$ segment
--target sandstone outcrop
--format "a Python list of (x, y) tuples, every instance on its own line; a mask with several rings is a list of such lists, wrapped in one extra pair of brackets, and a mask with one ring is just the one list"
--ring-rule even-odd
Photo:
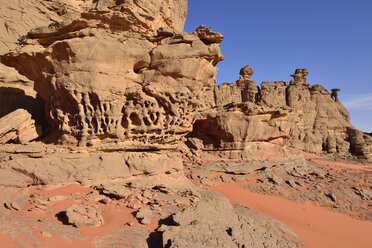
[[(73, 0), (63, 0), (41, 1), (34, 0), (24, 1), (10, 2), (6, 0), (0, 0), (0, 54), (6, 53), (10, 50), (16, 48), (19, 43), (24, 43), (28, 34), (32, 36), (42, 30), (55, 30), (60, 23), (65, 21), (70, 22), (82, 15), (87, 19), (94, 21), (100, 26), (106, 26), (113, 30), (127, 30), (144, 33), (152, 32), (154, 34), (158, 28), (165, 27), (175, 31), (182, 32), (187, 13), (187, 0), (173, 1), (161, 1), (157, 0), (143, 1), (126, 1), (104, 0), (93, 1)], [(36, 30), (30, 32), (31, 28)], [(45, 27), (51, 24), (49, 27)]]
[(223, 83), (214, 87), (214, 92), (215, 104), (218, 106), (223, 106), (232, 103), (241, 103), (242, 101), (242, 97), (240, 89), (234, 84), (227, 83)]
[(250, 66), (249, 65), (244, 67), (240, 70), (240, 76), (239, 80), (236, 81), (236, 85), (241, 89), (242, 101), (245, 102), (249, 102), (256, 103), (258, 99), (258, 97), (259, 87), (257, 86), (255, 81), (250, 79), (251, 77), (254, 73), (254, 69)]
[(52, 23), (61, 22), (71, 14), (77, 11), (72, 5), (83, 1), (73, 0), (72, 1), (66, 0), (40, 1), (35, 0), (10, 2), (6, 0), (0, 0), (0, 54), (6, 53), (10, 50), (16, 48), (18, 44), (23, 42), (24, 37), (31, 29), (48, 25)]
[[(217, 70), (216, 65), (223, 57), (220, 52), (219, 44), (224, 37), (202, 26), (191, 34), (179, 32), (183, 25), (186, 14), (186, 1), (159, 3), (155, 1), (146, 4), (146, 8), (137, 11), (145, 2), (102, 1), (98, 1), (93, 8), (79, 8), (80, 13), (67, 20), (29, 31), (23, 46), (18, 47), (16, 51), (2, 56), (2, 62), (9, 66), (15, 67), (19, 72), (35, 82), (35, 90), (46, 103), (49, 124), (51, 129), (58, 132), (63, 141), (88, 145), (119, 143), (126, 149), (156, 149), (174, 147), (178, 140), (191, 131), (195, 112), (199, 108), (213, 101), (213, 91)], [(160, 15), (148, 22), (143, 22), (141, 12), (147, 10), (147, 14), (154, 12)], [(169, 9), (170, 13), (164, 13), (160, 10)], [(170, 31), (165, 33), (166, 28), (157, 29), (161, 27), (168, 27)]]
[[(8, 144), (0, 147), (1, 153), (5, 153), (12, 154), (12, 160), (4, 159), (7, 163), (7, 168), (14, 171), (18, 171), (29, 178), (35, 184), (57, 184), (79, 182), (88, 186), (97, 186), (107, 183), (117, 181), (125, 181), (123, 185), (127, 182), (138, 179), (149, 179), (146, 183), (150, 185), (157, 181), (161, 182), (161, 178), (168, 177), (181, 177), (183, 169), (181, 159), (170, 156), (172, 155), (148, 153), (128, 153), (122, 154), (118, 152), (103, 153), (103, 152), (92, 151), (77, 153), (79, 151), (72, 152), (68, 149), (61, 149), (57, 147), (50, 147), (30, 144), (22, 147), (16, 145)], [(152, 177), (154, 181), (150, 180)]]
[(69, 223), (77, 227), (79, 227), (100, 226), (104, 224), (103, 216), (99, 213), (94, 208), (86, 206), (87, 207), (81, 207), (77, 205), (72, 205), (71, 207), (67, 208), (66, 213), (67, 218)]
[[(60, 0), (11, 2), (0, 0), (0, 228), (1, 242), (15, 241), (19, 247), (56, 247), (83, 247), (304, 247), (295, 233), (281, 223), (240, 205), (234, 204), (220, 194), (212, 192), (218, 187), (239, 190), (250, 189), (244, 193), (262, 192), (301, 201), (314, 201), (341, 213), (352, 214), (367, 221), (371, 219), (367, 201), (371, 199), (367, 166), (341, 169), (349, 178), (328, 166), (318, 167), (316, 158), (307, 162), (303, 154), (288, 146), (311, 152), (350, 155), (372, 160), (372, 137), (352, 127), (348, 113), (338, 98), (339, 89), (332, 89), (331, 95), (324, 87), (307, 83), (308, 69), (297, 69), (290, 84), (284, 81), (262, 82), (260, 88), (252, 78), (254, 71), (250, 65), (242, 68), (237, 82), (215, 86), (218, 62), (224, 59), (219, 49), (224, 36), (201, 24), (193, 33), (182, 32), (187, 13), (187, 0)], [(43, 137), (38, 130), (43, 125)]]
[(202, 140), (204, 145), (204, 150), (244, 150), (249, 143), (260, 142), (268, 142), (281, 144), (290, 138), (289, 133), (288, 109), (282, 108), (272, 108), (264, 106), (260, 106), (246, 101), (245, 103), (235, 104), (225, 107), (214, 108), (203, 113), (194, 124), (194, 130), (190, 137), (196, 137)]
[(236, 208), (225, 198), (219, 194), (201, 190), (202, 200), (196, 207), (185, 209), (172, 216), (175, 225), (164, 225), (159, 228), (163, 235), (163, 247), (186, 247), (190, 246), (195, 247), (260, 247), (264, 246), (271, 247), (303, 247), (302, 243), (298, 240), (296, 236), (279, 223), (271, 222), (259, 214), (255, 215), (248, 214), (249, 210), (237, 206)]
[(193, 133), (189, 136), (195, 145), (195, 139), (200, 139), (204, 145), (199, 145), (199, 149), (209, 150), (218, 149), (226, 150), (243, 149), (253, 142), (267, 142), (290, 146), (302, 150), (315, 153), (330, 153), (345, 156), (352, 154), (360, 158), (370, 160), (371, 153), (370, 148), (370, 137), (357, 130), (351, 125), (349, 113), (338, 99), (338, 93), (341, 89), (333, 89), (331, 94), (325, 88), (319, 85), (312, 85), (307, 82), (308, 69), (296, 69), (289, 84), (284, 81), (270, 82), (264, 81), (259, 88), (251, 78), (254, 73), (253, 67), (247, 66), (240, 70), (240, 79), (234, 83), (225, 83), (214, 87), (215, 107), (211, 109), (202, 111), (194, 125)]

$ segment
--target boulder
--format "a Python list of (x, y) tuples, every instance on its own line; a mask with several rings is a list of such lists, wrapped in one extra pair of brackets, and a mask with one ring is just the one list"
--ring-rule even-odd
[(41, 133), (41, 129), (35, 126), (35, 121), (31, 118), (31, 114), (29, 114), (25, 109), (19, 109), (1, 118), (0, 119), (0, 144), (4, 144), (11, 141), (23, 144), (38, 138)]
[(86, 227), (97, 226), (101, 226), (104, 224), (104, 220), (101, 214), (95, 209), (91, 207), (87, 206), (80, 206), (73, 204), (75, 205), (73, 205), (66, 209), (66, 214), (68, 221), (68, 223), (73, 225), (76, 227)]
[(153, 212), (148, 208), (140, 208), (136, 213), (136, 217), (139, 221), (142, 224), (146, 225), (151, 223), (152, 215), (153, 217)]

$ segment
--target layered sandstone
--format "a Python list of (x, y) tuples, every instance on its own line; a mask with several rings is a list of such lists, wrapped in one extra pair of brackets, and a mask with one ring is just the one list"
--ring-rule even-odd
[[(255, 71), (249, 66), (242, 68), (237, 83), (216, 85), (217, 63), (223, 59), (219, 47), (225, 36), (202, 25), (190, 34), (182, 32), (187, 12), (187, 0), (85, 0), (11, 1), (0, 0), (0, 243), (6, 248), (16, 241), (16, 246), (55, 247), (205, 247), (232, 246), (247, 247), (304, 247), (293, 231), (280, 223), (230, 201), (222, 195), (212, 192), (217, 185), (230, 193), (236, 192), (240, 203), (246, 197), (256, 200), (252, 191), (278, 195), (297, 201), (309, 201), (370, 221), (368, 201), (372, 199), (369, 189), (368, 166), (356, 165), (332, 169), (331, 163), (321, 168), (319, 157), (312, 155), (310, 164), (303, 155), (287, 146), (318, 153), (353, 155), (371, 160), (372, 138), (352, 127), (348, 113), (338, 99), (339, 89), (333, 89), (331, 94), (321, 86), (307, 83), (307, 69), (297, 69), (291, 82), (263, 82), (260, 87), (251, 78)], [(44, 136), (40, 137), (39, 124), (44, 126)], [(267, 210), (267, 205), (281, 206), (275, 202), (262, 204)], [(360, 224), (360, 231), (371, 230)], [(312, 230), (309, 226), (303, 227), (297, 229)], [(298, 206), (304, 210), (310, 204)]]
[(22, 109), (17, 109), (17, 110), (1, 118), (0, 119), (0, 144), (4, 144), (10, 142), (10, 141), (19, 143), (23, 144), (36, 139), (41, 136), (41, 132), (40, 127), (36, 127), (35, 122), (31, 117), (31, 116), (26, 110)]
[[(144, 33), (152, 32), (154, 35), (158, 28), (165, 27), (179, 32), (183, 31), (183, 27), (187, 16), (187, 0), (173, 1), (161, 1), (157, 0), (143, 1), (126, 1), (104, 0), (93, 1), (75, 0), (63, 0), (41, 1), (34, 0), (10, 2), (6, 0), (0, 0), (0, 54), (4, 54), (10, 50), (16, 48), (19, 43), (25, 42), (26, 35), (34, 28), (51, 30), (60, 23), (64, 21), (70, 22), (82, 15), (86, 18), (96, 22), (100, 26), (105, 26), (113, 30), (129, 30)], [(49, 28), (42, 27), (52, 24)]]
[[(190, 34), (178, 32), (182, 29), (186, 14), (186, 2), (156, 2), (150, 4), (143, 2), (99, 1), (93, 6), (85, 6), (77, 9), (78, 13), (67, 20), (31, 30), (17, 50), (2, 56), (2, 63), (16, 68), (19, 72), (35, 82), (34, 88), (46, 104), (49, 125), (53, 131), (57, 132), (63, 142), (77, 142), (81, 145), (90, 145), (120, 143), (124, 149), (154, 149), (174, 147), (178, 140), (191, 131), (195, 113), (198, 108), (210, 105), (213, 100), (213, 91), (217, 70), (216, 65), (223, 57), (220, 52), (219, 44), (224, 37), (202, 26)], [(157, 13), (150, 21), (145, 22), (146, 15), (140, 15), (141, 11), (146, 11), (146, 14)]]

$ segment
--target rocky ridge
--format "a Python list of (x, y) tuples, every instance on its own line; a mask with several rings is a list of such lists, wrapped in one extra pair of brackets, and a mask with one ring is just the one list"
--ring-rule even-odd
[[(335, 154), (348, 157), (352, 155), (371, 162), (371, 137), (356, 129), (351, 125), (349, 113), (339, 100), (338, 95), (339, 89), (332, 89), (330, 94), (322, 85), (312, 85), (307, 82), (308, 69), (298, 69), (291, 75), (294, 79), (289, 83), (284, 81), (270, 82), (262, 82), (261, 87), (257, 86), (255, 81), (250, 79), (254, 72), (253, 68), (246, 66), (240, 70), (241, 78), (234, 83), (224, 83), (214, 88), (216, 108), (204, 111), (196, 122), (195, 129), (191, 135), (200, 138), (207, 148), (210, 142), (206, 137), (210, 137), (214, 143), (237, 142), (244, 140), (245, 144), (256, 141), (264, 141), (272, 143), (281, 143), (300, 150), (315, 153)], [(203, 126), (210, 126), (212, 120), (216, 129), (210, 128), (204, 129)], [(243, 132), (238, 128), (248, 124)], [(235, 130), (239, 136), (232, 134), (231, 130)], [(240, 115), (240, 117), (232, 117), (230, 113), (236, 116)], [(214, 133), (218, 133), (219, 137), (215, 137)], [(215, 145), (220, 148), (225, 145)]]

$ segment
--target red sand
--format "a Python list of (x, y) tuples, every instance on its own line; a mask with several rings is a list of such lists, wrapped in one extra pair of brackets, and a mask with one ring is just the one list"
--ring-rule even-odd
[[(67, 185), (55, 187), (43, 190), (44, 189), (30, 188), (28, 194), (35, 194), (38, 199), (45, 200), (52, 196), (60, 195), (70, 197), (67, 199), (61, 200), (50, 203), (45, 212), (27, 211), (37, 204), (33, 203), (28, 203), (24, 205), (20, 211), (10, 210), (16, 215), (27, 216), (41, 219), (61, 224), (62, 225), (61, 221), (57, 219), (56, 214), (67, 209), (71, 204), (76, 204), (84, 206), (93, 206), (99, 210), (103, 210), (102, 214), (104, 218), (104, 225), (97, 227), (79, 227), (81, 235), (80, 239), (72, 239), (70, 243), (57, 236), (43, 236), (41, 232), (49, 230), (43, 230), (39, 228), (33, 230), (33, 237), (41, 243), (49, 247), (69, 247), (74, 248), (89, 247), (93, 247), (92, 241), (97, 238), (112, 234), (121, 229), (130, 228), (126, 223), (133, 222), (132, 227), (136, 227), (141, 226), (133, 215), (136, 210), (130, 209), (122, 202), (114, 202), (106, 204), (99, 203), (93, 200), (88, 202), (85, 198), (86, 194), (90, 193), (92, 189), (88, 187), (84, 187), (77, 183), (73, 183)], [(0, 248), (6, 247), (7, 248), (20, 247), (7, 234), (0, 234)], [(158, 226), (157, 221), (153, 220), (150, 224), (144, 226), (152, 233)], [(29, 247), (33, 247), (29, 240), (20, 235), (19, 238), (23, 240)]]
[(97, 227), (80, 227), (79, 230), (83, 236), (96, 236), (100, 237), (115, 233), (116, 231), (122, 229), (130, 227), (124, 225), (130, 221), (133, 221), (135, 227), (140, 226), (132, 214), (134, 210), (129, 209), (124, 206), (117, 206), (113, 203), (106, 206), (102, 206), (96, 209), (104, 209), (102, 215), (104, 218), (104, 225)]
[(15, 241), (11, 239), (9, 234), (0, 234), (0, 247), (12, 248), (16, 248), (20, 247), (15, 243)]
[(281, 197), (276, 196), (264, 195), (252, 192), (239, 186), (239, 183), (225, 183), (220, 186), (215, 186), (209, 187), (209, 189), (222, 193), (233, 202), (241, 204), (261, 213), (279, 220), (288, 226), (294, 231), (307, 247), (347, 248), (355, 247), (362, 248), (372, 247), (372, 222), (362, 221), (358, 220), (346, 215), (332, 212), (322, 207), (316, 206), (311, 203), (303, 204), (296, 203)]
[(370, 164), (348, 164), (340, 162), (334, 161), (330, 161), (318, 159), (311, 159), (312, 161), (316, 163), (327, 167), (331, 167), (336, 169), (338, 168), (342, 168), (355, 169), (362, 170), (370, 172), (372, 172), (372, 165)]

